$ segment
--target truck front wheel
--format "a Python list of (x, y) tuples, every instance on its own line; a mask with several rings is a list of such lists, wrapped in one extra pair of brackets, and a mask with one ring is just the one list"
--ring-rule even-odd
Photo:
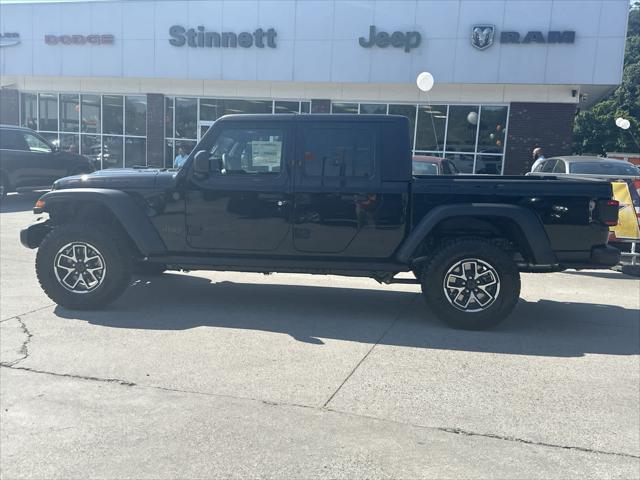
[(422, 292), (428, 304), (437, 316), (453, 327), (471, 330), (482, 330), (495, 326), (509, 315), (517, 303), (520, 292), (520, 277), (516, 264), (508, 255), (490, 242), (480, 239), (462, 239), (441, 247), (425, 266), (421, 278)]
[(109, 303), (122, 294), (129, 284), (131, 277), (131, 257), (125, 244), (115, 233), (99, 225), (87, 224), (65, 224), (53, 229), (42, 241), (36, 257), (36, 273), (41, 286), (46, 294), (57, 304), (70, 309), (92, 309), (101, 307)]

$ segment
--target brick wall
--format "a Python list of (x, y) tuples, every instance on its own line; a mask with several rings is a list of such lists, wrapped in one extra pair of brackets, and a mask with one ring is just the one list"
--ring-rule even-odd
[(18, 90), (12, 89), (4, 89), (0, 89), (0, 124), (11, 125), (19, 125), (19, 94)]
[(164, 130), (165, 126), (164, 121), (164, 95), (160, 94), (147, 94), (147, 165), (154, 166), (164, 167), (164, 157), (165, 147)]
[(572, 104), (552, 103), (511, 103), (508, 132), (505, 156), (505, 174), (516, 175), (523, 174), (530, 170), (532, 162), (532, 150), (538, 146), (543, 148), (546, 157), (570, 154), (572, 150), (572, 132), (576, 106)]

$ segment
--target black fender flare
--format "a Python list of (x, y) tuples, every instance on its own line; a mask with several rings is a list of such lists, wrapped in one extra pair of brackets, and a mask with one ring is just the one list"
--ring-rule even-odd
[(441, 221), (455, 217), (504, 218), (513, 221), (521, 230), (536, 265), (556, 265), (558, 261), (551, 245), (545, 229), (537, 215), (532, 211), (521, 206), (504, 204), (474, 203), (464, 204), (446, 205), (435, 207), (425, 216), (413, 230), (397, 251), (396, 258), (399, 262), (406, 264), (411, 263), (415, 253), (422, 242)]
[(131, 196), (122, 191), (109, 189), (93, 188), (79, 188), (75, 189), (54, 190), (44, 194), (38, 202), (45, 202), (41, 208), (34, 208), (34, 213), (50, 212), (57, 207), (66, 204), (76, 205), (90, 202), (99, 204), (108, 209), (121, 224), (141, 253), (146, 256), (154, 254), (166, 254), (166, 248), (154, 225), (144, 211)]

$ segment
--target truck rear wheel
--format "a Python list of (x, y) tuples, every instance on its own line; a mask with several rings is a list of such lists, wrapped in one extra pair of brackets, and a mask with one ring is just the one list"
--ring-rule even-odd
[(455, 328), (474, 330), (482, 330), (495, 326), (509, 315), (517, 303), (520, 292), (520, 277), (516, 264), (507, 254), (491, 243), (482, 239), (463, 239), (444, 246), (438, 250), (424, 268), (421, 280), (423, 294), (428, 304), (439, 318)]
[(41, 286), (46, 294), (57, 304), (70, 309), (95, 309), (110, 303), (122, 294), (129, 284), (131, 277), (131, 258), (125, 243), (113, 232), (100, 226), (91, 224), (66, 224), (52, 230), (42, 241), (36, 257), (36, 272)]

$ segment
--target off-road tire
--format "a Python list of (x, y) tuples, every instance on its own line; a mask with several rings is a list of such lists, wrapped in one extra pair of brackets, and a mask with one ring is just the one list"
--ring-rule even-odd
[[(421, 280), (422, 292), (427, 303), (439, 318), (455, 328), (471, 330), (483, 330), (493, 327), (508, 317), (517, 303), (520, 293), (520, 276), (516, 264), (510, 256), (485, 239), (470, 238), (455, 241), (441, 247), (430, 259), (424, 267)], [(457, 289), (468, 283), (465, 267), (470, 267), (472, 271), (480, 272), (477, 283), (482, 289), (468, 290), (467, 285), (462, 289), (462, 296), (456, 295)], [(471, 300), (466, 311), (462, 305), (465, 299), (470, 297), (478, 300)], [(482, 281), (488, 284), (497, 276), (497, 287), (483, 285)], [(481, 307), (480, 300), (487, 302), (486, 307)], [(477, 292), (478, 297), (471, 297), (471, 292)], [(459, 279), (459, 272), (462, 272), (464, 279)], [(445, 285), (455, 285), (447, 290)]]
[[(118, 298), (128, 286), (131, 280), (132, 264), (131, 255), (126, 243), (118, 234), (100, 225), (89, 223), (85, 224), (63, 224), (53, 229), (43, 240), (39, 247), (36, 258), (36, 273), (41, 286), (45, 293), (57, 304), (66, 308), (80, 310), (97, 309), (106, 305)], [(95, 289), (81, 293), (76, 293), (67, 289), (59, 278), (61, 275), (55, 265), (63, 248), (70, 244), (83, 244), (88, 245), (97, 251), (105, 267), (100, 281)]]

